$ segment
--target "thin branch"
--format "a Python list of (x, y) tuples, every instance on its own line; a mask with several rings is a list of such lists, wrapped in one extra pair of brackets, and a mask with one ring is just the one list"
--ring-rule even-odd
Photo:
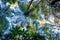
[(29, 9), (33, 2), (33, 0), (31, 0), (27, 9), (25, 13), (23, 14), (26, 16), (28, 16), (30, 11)]
[[(25, 16), (29, 16), (29, 13), (33, 10), (31, 9), (29, 10), (30, 7), (33, 1), (34, 0), (32, 0), (28, 8), (28, 9), (24, 14)], [(37, 4), (37, 5), (34, 6), (37, 7), (40, 2), (40, 0)]]
[(30, 8), (30, 7), (33, 2), (33, 0), (31, 0), (29, 4), (28, 9)]

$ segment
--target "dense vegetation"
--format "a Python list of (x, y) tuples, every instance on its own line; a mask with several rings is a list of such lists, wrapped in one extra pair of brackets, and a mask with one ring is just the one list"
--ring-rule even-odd
[[(60, 2), (59, 2), (60, 0), (36, 0), (34, 1), (34, 0), (30, 0), (30, 1), (26, 0), (25, 1), (24, 0), (5, 0), (5, 1), (4, 0), (1, 0), (3, 4), (4, 3), (5, 6), (6, 6), (6, 8), (3, 8), (1, 2), (0, 5), (1, 6), (0, 9), (1, 9), (0, 12), (1, 14), (0, 14), (1, 16), (0, 16), (0, 33), (1, 33), (1, 38), (0, 38), (1, 40), (46, 40), (46, 37), (48, 40), (60, 40), (60, 38), (57, 37), (52, 37), (51, 33), (50, 32), (49, 26), (47, 25), (47, 21), (49, 21), (48, 24), (54, 25), (54, 26), (60, 26), (59, 24), (60, 24), (60, 15), (57, 14), (60, 14), (60, 9), (59, 10), (60, 6), (59, 6), (60, 5)], [(4, 29), (7, 26), (8, 23), (10, 26), (7, 27), (13, 26), (9, 29), (9, 33), (8, 34), (5, 34), (4, 35), (2, 34)], [(35, 24), (36, 23), (36, 21), (38, 22), (39, 25), (39, 27), (42, 26), (42, 28), (41, 29), (43, 29), (43, 33), (44, 33), (44, 35), (42, 35), (40, 33), (42, 33), (42, 31), (40, 33), (38, 33), (39, 28), (37, 29), (37, 24)], [(23, 18), (23, 20), (22, 20), (23, 22), (21, 22), (21, 20), (20, 20), (20, 23), (18, 22), (18, 23), (16, 23), (18, 20), (21, 19), (21, 18), (18, 19), (17, 17), (15, 17), (17, 15), (17, 13), (19, 13), (18, 16), (21, 16), (20, 14), (23, 13), (22, 19)], [(51, 14), (54, 17), (54, 20), (50, 21), (48, 20), (50, 16), (51, 17)], [(29, 20), (29, 22), (27, 20), (26, 21), (24, 19), (23, 16), (25, 17), (25, 19), (28, 18), (32, 19), (33, 20), (33, 22), (30, 22), (30, 20), (28, 19)], [(17, 8), (18, 10), (21, 10), (22, 12), (15, 10)], [(15, 17), (17, 19), (17, 21), (15, 22), (15, 19), (14, 18)], [(59, 35), (59, 37), (60, 37), (60, 33), (55, 35)], [(25, 24), (26, 24), (26, 28), (25, 25), (23, 25), (25, 21)], [(1, 11), (3, 9), (4, 11)], [(2, 13), (5, 15), (2, 15)], [(42, 17), (41, 17), (41, 14), (42, 14)], [(7, 22), (8, 20), (9, 22)], [(10, 25), (9, 23), (11, 23)], [(40, 13), (40, 12), (42, 12)], [(10, 18), (12, 18), (10, 19)], [(25, 1), (26, 1), (26, 2)], [(14, 14), (13, 14), (14, 13)], [(14, 17), (13, 17), (14, 16)], [(9, 18), (10, 17), (10, 18)], [(8, 19), (7, 19), (8, 18)], [(51, 19), (52, 19), (52, 18)], [(24, 21), (23, 20), (24, 20)]]

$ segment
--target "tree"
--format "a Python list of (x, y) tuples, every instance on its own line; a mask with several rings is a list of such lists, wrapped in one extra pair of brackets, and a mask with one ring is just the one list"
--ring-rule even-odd
[[(13, 26), (15, 24), (12, 22), (14, 19), (13, 20), (12, 19), (8, 21), (12, 24), (13, 27), (9, 30), (11, 32), (8, 35), (4, 35), (5, 38), (2, 38), (1, 40), (45, 40), (45, 36), (42, 36), (41, 35), (37, 33), (37, 29), (36, 29), (37, 24), (39, 25), (39, 28), (43, 24), (43, 25), (41, 29), (43, 29), (44, 33), (47, 35), (46, 37), (48, 38), (48, 40), (53, 40), (53, 38), (51, 37), (51, 34), (49, 34), (49, 28), (47, 27), (47, 25), (45, 25), (47, 23), (47, 21), (49, 22), (48, 24), (51, 24), (51, 25), (56, 25), (56, 24), (59, 24), (59, 19), (60, 19), (60, 17), (58, 16), (59, 14), (58, 13), (60, 13), (60, 9), (59, 10), (60, 6), (59, 5), (60, 5), (60, 3), (58, 1), (60, 1), (60, 0), (31, 0), (28, 2), (26, 0), (23, 2), (23, 0), (1, 0), (2, 2), (0, 3), (1, 5), (0, 5), (0, 13), (2, 14), (0, 15), (0, 31), (2, 33), (3, 29), (5, 28), (6, 25), (7, 25), (7, 23), (10, 25), (8, 22), (6, 22), (7, 20), (6, 17), (10, 17), (10, 18), (13, 18), (13, 15), (14, 15), (14, 18), (16, 16), (17, 13), (14, 13), (14, 11), (16, 12), (15, 9), (18, 6), (20, 11), (21, 10), (24, 13), (22, 14), (24, 17), (27, 18), (27, 17), (29, 18), (32, 19), (33, 22), (31, 22), (29, 21), (28, 23), (27, 20), (29, 20), (28, 18), (27, 20), (24, 20), (24, 22), (26, 21), (27, 26), (26, 26), (26, 30), (24, 30), (24, 27), (20, 25), (21, 22), (19, 21), (20, 23), (15, 23), (16, 24), (16, 26)], [(51, 20), (54, 21), (54, 24), (51, 23), (50, 21), (48, 20), (49, 18), (48, 17), (50, 17), (50, 15), (54, 16), (54, 20)], [(36, 24), (36, 21), (38, 22), (37, 20), (39, 20), (40, 24), (39, 23)], [(4, 7), (2, 7), (2, 4), (5, 4), (3, 5)], [(43, 16), (40, 18), (40, 16)], [(19, 11), (18, 13), (20, 13)], [(57, 13), (58, 15), (56, 15)], [(16, 18), (18, 20), (18, 18)], [(19, 24), (18, 26), (17, 24)], [(42, 10), (40, 11), (40, 10)], [(40, 12), (42, 12), (40, 13)], [(21, 16), (19, 15), (19, 16)], [(41, 24), (41, 23), (43, 23)], [(56, 39), (56, 38), (54, 40)], [(26, 1), (26, 2), (25, 2)], [(25, 2), (25, 3), (24, 2)], [(2, 4), (1, 4), (2, 3)], [(14, 14), (13, 14), (14, 13)], [(12, 15), (11, 15), (12, 14)], [(15, 15), (14, 15), (15, 14)], [(58, 19), (59, 18), (59, 19)], [(12, 21), (11, 20), (12, 20)], [(44, 20), (44, 21), (43, 21)], [(14, 21), (15, 22), (15, 21)], [(34, 22), (35, 21), (35, 22)], [(41, 21), (42, 21), (42, 22)], [(34, 22), (34, 23), (33, 23)], [(2, 34), (3, 35), (3, 34)]]
[(9, 39), (14, 40), (45, 40), (45, 37), (44, 36), (40, 36), (37, 32), (36, 34), (36, 31), (31, 23), (26, 26), (28, 27), (27, 30), (24, 30), (23, 27), (17, 25), (11, 29), (10, 30), (10, 34), (6, 35), (5, 34), (5, 39), (4, 40), (8, 39), (9, 40)]

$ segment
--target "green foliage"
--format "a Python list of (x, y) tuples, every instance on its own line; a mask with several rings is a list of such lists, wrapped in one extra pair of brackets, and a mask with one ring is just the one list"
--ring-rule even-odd
[(27, 12), (25, 11), (30, 10), (29, 15), (28, 16), (33, 19), (38, 19), (38, 13), (37, 15), (38, 7), (35, 7), (37, 6), (33, 4), (33, 6), (32, 4), (28, 10), (28, 5), (30, 4), (26, 3), (25, 5), (20, 3), (20, 7), (23, 12)]
[(11, 4), (15, 3), (17, 1), (15, 0), (6, 0), (6, 2), (9, 2)]
[(46, 17), (47, 15), (47, 10), (45, 6), (44, 1), (42, 1), (40, 3), (42, 12)]
[(36, 32), (36, 28), (33, 24), (33, 23), (28, 22), (27, 25), (27, 30), (29, 30), (29, 32)]
[(17, 37), (15, 36), (22, 34), (19, 32), (23, 32), (19, 29), (21, 28), (17, 26), (15, 27), (14, 27), (10, 30), (11, 32), (9, 38), (14, 39)]
[[(40, 36), (37, 32), (36, 34), (36, 28), (33, 23), (29, 23), (28, 21), (27, 26), (27, 30), (24, 30), (22, 26), (18, 26), (17, 24), (17, 26), (13, 26), (11, 30), (10, 28), (10, 34), (6, 35), (6, 39), (5, 40), (9, 39), (14, 40), (22, 40), (20, 39), (25, 40), (45, 40), (44, 36)], [(27, 11), (31, 11), (27, 13), (29, 13), (28, 17), (29, 17), (35, 20), (38, 19), (38, 13), (37, 15), (38, 11), (38, 7), (34, 4), (32, 2), (32, 6), (31, 4), (30, 8), (28, 8), (29, 4), (27, 2), (26, 4), (20, 3), (19, 6), (24, 13)], [(4, 17), (0, 17), (0, 33), (2, 30), (6, 25), (7, 24), (5, 18)], [(42, 12), (46, 17), (47, 15), (47, 10), (44, 3), (44, 0), (40, 0), (42, 1), (40, 3)], [(47, 25), (44, 25), (43, 29), (49, 40), (52, 40), (51, 34), (47, 33), (49, 32), (48, 26), (47, 28)], [(7, 0), (5, 1), (10, 3), (10, 7), (12, 3), (13, 6), (16, 1), (17, 0), (15, 0)], [(6, 11), (5, 9), (6, 16), (9, 16), (11, 12), (11, 11), (8, 7)], [(60, 12), (60, 9), (58, 8), (55, 9), (57, 10), (55, 11)], [(54, 21), (57, 23), (58, 21), (59, 20)], [(56, 38), (53, 40), (58, 40)], [(60, 39), (59, 38), (59, 40), (60, 40)]]
[(44, 25), (43, 30), (44, 28), (44, 31), (47, 36), (49, 40), (52, 40), (51, 34), (49, 34), (49, 30), (47, 26), (48, 25)]
[(45, 38), (44, 37), (39, 35), (39, 34), (34, 33), (30, 34), (32, 35), (32, 40), (45, 40)]
[(28, 4), (25, 4), (25, 5), (22, 3), (20, 3), (20, 6), (19, 6), (24, 13), (27, 9), (28, 7)]
[[(44, 37), (39, 35), (39, 34), (36, 33), (36, 31), (34, 31), (34, 29), (33, 25), (31, 23), (28, 23), (27, 27), (28, 26), (27, 30), (23, 30), (25, 29), (21, 30), (22, 27), (23, 29), (23, 27), (16, 25), (18, 26), (13, 27), (10, 31), (9, 37), (8, 35), (6, 38), (7, 40), (7, 37), (12, 40), (22, 40), (20, 39), (25, 40), (45, 40), (45, 38)], [(33, 27), (33, 30), (32, 28)], [(30, 29), (29, 30), (29, 28), (30, 28)], [(30, 30), (31, 29), (31, 32)], [(32, 33), (32, 31), (33, 31), (33, 32)]]
[(43, 28), (45, 33), (47, 34), (49, 31), (48, 26), (47, 28), (47, 24), (46, 26), (45, 24)]
[(38, 19), (38, 7), (35, 5), (33, 5), (30, 10), (31, 10), (29, 14), (29, 18), (30, 17), (33, 19)]
[(51, 40), (52, 40), (52, 38), (51, 34), (47, 34), (48, 39)]
[(42, 8), (42, 12), (46, 17), (47, 15), (47, 10), (44, 8)]
[(5, 18), (1, 16), (0, 17), (0, 33), (6, 25), (7, 24)]

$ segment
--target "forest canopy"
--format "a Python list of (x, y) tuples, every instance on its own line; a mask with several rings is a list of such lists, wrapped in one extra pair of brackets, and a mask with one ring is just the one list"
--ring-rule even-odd
[(60, 40), (60, 0), (0, 0), (0, 39), (3, 40)]

